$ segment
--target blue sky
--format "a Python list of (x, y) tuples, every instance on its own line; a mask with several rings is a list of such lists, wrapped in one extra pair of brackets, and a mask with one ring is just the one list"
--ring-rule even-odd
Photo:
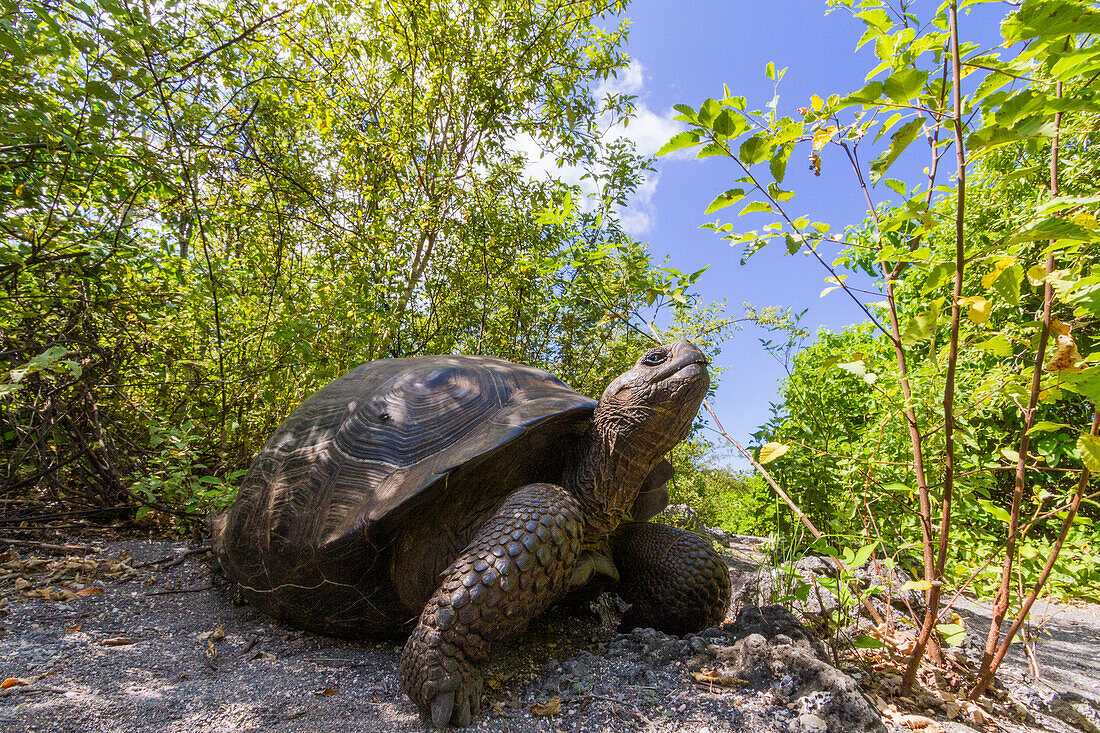
[[(625, 10), (630, 22), (628, 51), (634, 63), (616, 84), (637, 96), (638, 116), (625, 131), (643, 153), (651, 154), (680, 128), (671, 105), (684, 102), (697, 108), (707, 97), (721, 98), (726, 83), (735, 95), (746, 96), (751, 110), (763, 108), (773, 95), (773, 84), (764, 74), (768, 60), (788, 69), (779, 87), (779, 113), (797, 117), (796, 108), (807, 105), (811, 96), (853, 91), (863, 87), (865, 74), (877, 64), (870, 46), (855, 50), (865, 26), (842, 9), (827, 14), (824, 0), (720, 1), (698, 0), (690, 4), (653, 0), (636, 0)], [(715, 195), (731, 187), (739, 172), (732, 162), (715, 156), (704, 160), (684, 156), (658, 159), (656, 172), (642, 188), (623, 219), (633, 234), (648, 245), (657, 263), (667, 257), (671, 266), (688, 273), (709, 265), (698, 286), (703, 300), (728, 300), (730, 313), (740, 313), (742, 301), (758, 306), (789, 306), (796, 312), (807, 310), (802, 324), (813, 332), (822, 327), (835, 331), (863, 319), (862, 311), (839, 290), (820, 298), (828, 273), (812, 258), (766, 249), (740, 266), (741, 252), (699, 225), (715, 219), (702, 213)], [(769, 416), (769, 403), (777, 401), (784, 370), (758, 343), (766, 332), (750, 325), (727, 341), (716, 363), (726, 368), (713, 405), (727, 431), (743, 444)], [(836, 232), (863, 219), (867, 207), (842, 151), (831, 146), (822, 151), (822, 176), (813, 176), (804, 160), (809, 151), (795, 150), (783, 187), (796, 191), (790, 210), (830, 224)], [(996, 40), (1001, 7), (960, 19), (961, 36)], [(903, 155), (889, 175), (916, 182), (927, 161), (926, 148)], [(772, 220), (736, 219), (734, 226), (753, 229)], [(892, 193), (881, 185), (871, 193), (876, 203)], [(730, 455), (724, 462), (735, 467), (748, 467), (740, 456)], [(729, 208), (723, 221), (735, 220), (736, 207)]]

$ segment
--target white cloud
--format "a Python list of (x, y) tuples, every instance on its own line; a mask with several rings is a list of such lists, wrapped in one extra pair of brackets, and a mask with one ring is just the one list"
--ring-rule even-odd
[[(597, 101), (608, 95), (630, 94), (636, 96), (634, 116), (625, 124), (613, 124), (610, 115), (604, 121), (607, 126), (602, 138), (608, 142), (618, 139), (626, 139), (633, 142), (637, 153), (646, 157), (653, 156), (671, 137), (688, 128), (684, 124), (673, 119), (677, 113), (671, 108), (659, 113), (649, 109), (645, 101), (645, 78), (644, 67), (634, 59), (619, 75), (601, 82), (592, 92)], [(512, 140), (512, 146), (527, 159), (527, 174), (533, 178), (557, 178), (568, 184), (578, 185), (585, 194), (596, 193), (591, 180), (582, 180), (583, 169), (573, 166), (558, 166), (552, 153), (545, 155), (535, 140), (527, 134)], [(660, 178), (659, 169), (645, 175), (626, 207), (618, 210), (624, 229), (633, 236), (639, 237), (651, 230), (656, 220), (656, 211), (652, 201)], [(657, 160), (658, 168), (663, 161), (691, 159), (694, 155), (692, 150), (680, 150)]]
[(626, 207), (619, 210), (619, 217), (625, 231), (633, 237), (639, 237), (651, 230), (656, 218), (656, 212), (652, 201), (659, 179), (659, 173), (652, 172), (646, 175)]
[[(600, 85), (596, 91), (597, 98), (604, 94), (635, 94), (635, 114), (625, 125), (617, 124), (609, 128), (604, 136), (607, 141), (622, 138), (632, 141), (638, 154), (647, 157), (654, 156), (674, 135), (687, 129), (686, 125), (673, 119), (678, 114), (670, 108), (660, 113), (655, 112), (647, 106), (645, 98), (645, 78), (644, 67), (635, 59), (620, 75)], [(693, 157), (690, 150), (682, 150), (660, 158), (656, 164), (658, 170), (647, 173), (626, 207), (619, 212), (624, 229), (634, 237), (640, 237), (650, 231), (655, 223), (657, 214), (652, 200), (660, 178), (659, 165), (668, 160), (681, 160)]]

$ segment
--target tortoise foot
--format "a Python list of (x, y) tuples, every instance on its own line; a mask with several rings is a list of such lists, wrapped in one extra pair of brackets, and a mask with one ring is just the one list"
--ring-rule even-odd
[(581, 511), (576, 499), (559, 486), (551, 484), (530, 484), (512, 493), (442, 576), (442, 582), (423, 610), (419, 622), (402, 651), (400, 674), (402, 685), (415, 704), (430, 717), (437, 728), (450, 724), (467, 726), (479, 710), (482, 683), (481, 666), (489, 660), (492, 643), (522, 629), (536, 615), (565, 594), (581, 547)]
[(697, 632), (705, 628), (721, 623), (728, 611), (731, 589), (728, 567), (709, 540), (698, 535), (664, 525), (646, 522), (623, 524), (612, 538), (614, 564), (620, 569), (621, 579), (615, 590), (631, 607), (622, 619), (621, 628), (626, 631), (641, 627), (650, 627), (675, 635)]
[(408, 640), (402, 652), (400, 668), (402, 685), (414, 703), (429, 716), (435, 728), (443, 728), (449, 724), (467, 726), (480, 710), (483, 677), (479, 669), (453, 644), (443, 641), (433, 627), (422, 623)]

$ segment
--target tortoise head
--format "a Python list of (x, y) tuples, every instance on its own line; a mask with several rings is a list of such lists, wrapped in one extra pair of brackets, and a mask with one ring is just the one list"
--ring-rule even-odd
[(582, 448), (583, 456), (566, 477), (567, 486), (592, 507), (586, 537), (597, 543), (613, 531), (636, 503), (643, 483), (664, 455), (687, 435), (709, 384), (705, 355), (693, 344), (683, 340), (647, 350), (629, 370), (614, 380), (604, 392), (595, 410)]
[(642, 355), (632, 368), (614, 380), (605, 390), (595, 411), (592, 422), (612, 452), (625, 451), (644, 466), (642, 478), (665, 453), (686, 437), (709, 385), (705, 354), (690, 341), (681, 340), (674, 343), (651, 348)]

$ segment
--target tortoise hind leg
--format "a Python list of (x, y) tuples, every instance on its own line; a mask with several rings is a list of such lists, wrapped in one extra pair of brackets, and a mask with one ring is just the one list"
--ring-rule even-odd
[(513, 492), (442, 575), (442, 583), (425, 606), (417, 625), (402, 651), (400, 666), (401, 684), (414, 703), (430, 714), (434, 725), (441, 728), (451, 722), (467, 726), (480, 707), (481, 667), (489, 658), (492, 641), (520, 631), (535, 616), (566, 593), (580, 549), (582, 532), (582, 510), (576, 499), (559, 485), (532, 483)]
[(631, 607), (622, 619), (621, 629), (626, 630), (641, 627), (651, 627), (675, 635), (696, 632), (722, 622), (728, 610), (731, 588), (728, 567), (708, 540), (695, 534), (664, 525), (646, 522), (634, 522), (621, 525), (612, 538), (613, 559), (622, 579), (615, 589)]

